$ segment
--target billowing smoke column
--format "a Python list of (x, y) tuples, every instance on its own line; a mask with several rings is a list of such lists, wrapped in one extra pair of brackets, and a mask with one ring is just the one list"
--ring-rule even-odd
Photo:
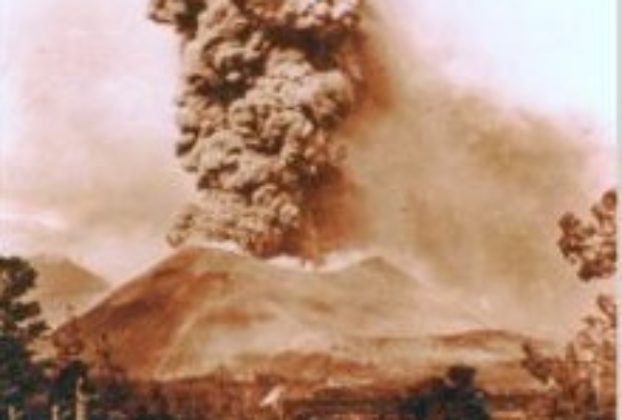
[(316, 232), (310, 203), (316, 191), (338, 174), (344, 152), (331, 135), (353, 108), (360, 73), (352, 57), (352, 41), (357, 32), (358, 0), (156, 0), (151, 3), (150, 16), (155, 21), (173, 24), (182, 38), (182, 74), (178, 105), (177, 121), (181, 134), (176, 151), (185, 169), (197, 176), (200, 199), (180, 217), (169, 239), (175, 246), (197, 232), (208, 240), (233, 241), (257, 256), (269, 256), (284, 252), (300, 252), (301, 244)]

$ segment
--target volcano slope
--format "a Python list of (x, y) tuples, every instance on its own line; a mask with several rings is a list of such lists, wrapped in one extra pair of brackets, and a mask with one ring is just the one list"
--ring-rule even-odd
[(413, 278), (379, 257), (366, 259), (336, 272), (314, 272), (281, 268), (258, 260), (224, 252), (199, 248), (186, 248), (123, 286), (77, 321), (87, 342), (95, 342), (105, 332), (119, 362), (136, 378), (166, 380), (206, 375), (222, 367), (245, 377), (258, 373), (271, 373), (307, 379), (329, 378), (356, 379), (394, 378), (458, 362), (471, 362), (478, 365), (513, 363), (520, 355), (520, 343), (526, 338), (503, 332), (477, 331), (478, 317), (458, 301)]

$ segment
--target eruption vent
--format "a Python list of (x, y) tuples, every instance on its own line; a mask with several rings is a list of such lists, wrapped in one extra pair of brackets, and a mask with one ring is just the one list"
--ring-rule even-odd
[(268, 256), (280, 253), (304, 253), (319, 229), (316, 200), (333, 184), (341, 180), (342, 147), (331, 136), (354, 107), (360, 75), (352, 53), (353, 41), (357, 32), (358, 4), (357, 0), (154, 0), (149, 14), (153, 20), (174, 25), (181, 37), (182, 73), (178, 102), (177, 123), (181, 133), (176, 149), (185, 169), (196, 175), (200, 198), (182, 214), (170, 237), (172, 244), (180, 244), (195, 232), (209, 240), (232, 241), (255, 255)]

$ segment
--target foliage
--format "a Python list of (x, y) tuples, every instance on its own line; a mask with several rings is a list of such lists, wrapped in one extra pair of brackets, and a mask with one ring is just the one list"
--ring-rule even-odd
[(28, 300), (27, 293), (35, 287), (36, 273), (29, 263), (22, 259), (14, 257), (6, 258), (0, 256), (0, 408), (4, 413), (9, 405), (22, 411), (29, 398), (33, 397), (44, 382), (44, 365), (42, 361), (35, 358), (34, 347), (48, 329), (47, 324), (40, 318), (41, 310), (37, 302)]
[[(36, 285), (37, 273), (26, 260), (16, 257), (6, 258), (0, 256), (0, 419), (11, 417), (41, 419), (53, 418), (62, 419), (87, 418), (91, 420), (117, 418), (158, 419), (162, 420), (170, 418), (168, 402), (160, 389), (154, 388), (150, 394), (135, 401), (131, 384), (124, 368), (115, 362), (113, 349), (107, 336), (103, 334), (92, 350), (83, 339), (77, 318), (72, 315), (66, 324), (50, 336), (46, 334), (48, 327), (42, 318), (39, 304), (29, 299), (28, 294)], [(49, 359), (41, 357), (44, 342), (52, 345), (55, 353)], [(90, 359), (86, 353), (93, 353), (94, 357)], [(132, 407), (131, 402), (136, 402), (137, 407)]]
[(90, 358), (85, 355), (87, 346), (82, 337), (82, 333), (76, 318), (72, 317), (64, 327), (54, 334), (53, 343), (56, 350), (55, 365), (55, 371), (50, 391), (52, 401), (56, 406), (62, 418), (74, 418), (77, 399), (82, 398), (88, 401), (84, 409), (88, 412), (89, 419), (106, 419), (116, 416), (122, 416), (129, 413), (128, 403), (131, 396), (131, 387), (125, 371), (121, 366), (115, 363), (112, 348), (106, 334), (102, 335), (94, 347), (94, 357)]
[(97, 390), (97, 395), (95, 403), (95, 410), (102, 413), (109, 415), (113, 413), (118, 413), (129, 410), (127, 407), (132, 397), (132, 388), (125, 369), (119, 364), (115, 360), (113, 348), (108, 335), (102, 334), (95, 346), (95, 357), (91, 365), (94, 384)]
[[(616, 332), (616, 303), (613, 296), (601, 294), (595, 303), (599, 311), (584, 318), (583, 327), (566, 346), (565, 353), (561, 355), (546, 355), (534, 343), (526, 343), (524, 347), (525, 358), (523, 362), (524, 368), (537, 379), (547, 385), (552, 397), (553, 404), (546, 414), (547, 418), (564, 420), (605, 419), (614, 418), (615, 402)], [(611, 190), (605, 193), (597, 204), (592, 207), (591, 213), (595, 221), (586, 223), (573, 214), (569, 213), (563, 216), (559, 224), (562, 231), (562, 236), (558, 243), (563, 256), (572, 264), (579, 266), (578, 275), (581, 280), (586, 282), (610, 278), (615, 273), (617, 256), (616, 249), (616, 212), (617, 200), (615, 191)]]
[(592, 221), (583, 221), (572, 213), (567, 213), (560, 219), (559, 224), (562, 234), (558, 244), (563, 255), (570, 263), (579, 267), (578, 274), (579, 278), (584, 281), (609, 278), (615, 273), (617, 260), (616, 239), (617, 228), (616, 223), (617, 195), (615, 190), (609, 190), (603, 194), (599, 202), (591, 208)]
[(67, 326), (53, 336), (52, 340), (56, 353), (53, 362), (53, 367), (49, 392), (51, 403), (55, 405), (61, 418), (75, 418), (76, 399), (79, 393), (89, 393), (93, 391), (88, 388), (88, 366), (83, 357), (85, 345), (81, 337), (81, 333), (74, 316), (71, 316)]
[(469, 419), (474, 420), (486, 420), (490, 418), (486, 406), (484, 392), (475, 387), (474, 380), (476, 371), (473, 367), (457, 365), (449, 368), (445, 378), (435, 377), (430, 379), (413, 391), (403, 409), (404, 413), (410, 418), (421, 420), (441, 418), (447, 420)]

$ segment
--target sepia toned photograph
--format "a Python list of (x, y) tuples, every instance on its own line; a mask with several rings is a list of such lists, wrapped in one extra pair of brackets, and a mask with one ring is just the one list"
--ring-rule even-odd
[(8, 0), (0, 2), (0, 420), (615, 420), (617, 405), (617, 164), (617, 1), (609, 0)]

